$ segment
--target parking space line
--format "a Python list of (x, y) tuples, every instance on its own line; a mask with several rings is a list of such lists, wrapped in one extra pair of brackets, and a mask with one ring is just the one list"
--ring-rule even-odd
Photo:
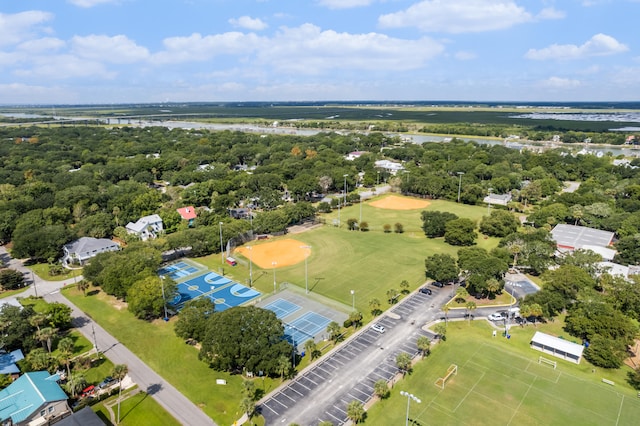
[(286, 397), (295, 403), (297, 401), (291, 397), (285, 393), (284, 394), (285, 390), (289, 389), (288, 386), (287, 388), (280, 392), (280, 394)]
[(293, 388), (293, 384), (287, 387), (287, 388), (293, 391), (299, 395), (301, 396), (305, 396), (303, 394), (299, 392), (295, 389)]
[(280, 413), (274, 410), (268, 403), (269, 401), (262, 405), (267, 408), (275, 414), (278, 415), (280, 415)]
[[(276, 398), (274, 396), (273, 400), (284, 407), (286, 408), (284, 409), (288, 409), (289, 407)], [(276, 396), (280, 394), (279, 392)]]

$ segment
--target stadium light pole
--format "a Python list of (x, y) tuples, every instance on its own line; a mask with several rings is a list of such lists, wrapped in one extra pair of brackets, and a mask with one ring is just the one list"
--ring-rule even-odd
[(346, 206), (347, 188), (346, 178), (350, 175), (347, 174), (345, 174), (343, 175), (344, 179), (344, 206)]
[(274, 288), (274, 295), (276, 292), (276, 270), (277, 262), (275, 261), (272, 262), (273, 270)]
[(294, 336), (295, 331), (294, 327), (291, 325), (286, 326), (290, 329), (291, 329), (292, 349), (292, 368), (296, 367), (295, 366), (295, 354), (296, 350), (295, 339), (295, 334)]
[(359, 227), (362, 220), (362, 204), (363, 202), (362, 195), (360, 195), (359, 204), (360, 204), (359, 219)]
[[(309, 292), (308, 285), (308, 266), (307, 259), (308, 261), (308, 256), (309, 255), (305, 256), (305, 286), (306, 294), (310, 293)], [(305, 249), (310, 250), (311, 248), (311, 246), (305, 245), (304, 246), (300, 246), (301, 249)]]
[(406, 419), (405, 426), (409, 426), (409, 415), (410, 401), (412, 400), (416, 402), (417, 403), (421, 403), (420, 399), (414, 395), (405, 391), (400, 391), (400, 394), (407, 397), (407, 404)]
[(165, 276), (160, 276), (161, 280), (162, 288), (162, 293), (164, 308), (164, 320), (168, 322), (167, 307), (166, 300), (164, 283), (165, 281)]
[(377, 174), (377, 185), (379, 185), (380, 172), (378, 169)]
[(351, 292), (352, 298), (352, 308), (355, 312), (355, 291), (353, 290), (349, 291)]
[(466, 174), (463, 172), (457, 172), (457, 173), (459, 176), (459, 186), (458, 191), (457, 202), (460, 203), (461, 193), (461, 181), (462, 175)]
[(247, 246), (247, 248), (249, 251), (249, 257), (250, 271), (249, 282), (251, 288), (252, 286), (252, 246)]
[(223, 249), (222, 229), (223, 222), (219, 222), (220, 243), (221, 249), (221, 263), (224, 264)]

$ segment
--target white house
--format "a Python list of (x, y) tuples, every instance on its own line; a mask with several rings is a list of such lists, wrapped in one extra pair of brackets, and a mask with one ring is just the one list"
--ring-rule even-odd
[(64, 257), (62, 261), (66, 264), (74, 264), (72, 263), (83, 265), (90, 259), (100, 253), (119, 250), (120, 246), (115, 242), (104, 238), (100, 239), (89, 237), (83, 237), (79, 239), (63, 246)]
[(488, 204), (497, 205), (507, 206), (507, 205), (512, 199), (512, 195), (508, 193), (502, 194), (495, 194), (491, 193), (483, 199), (484, 202)]
[(358, 158), (362, 156), (364, 154), (368, 154), (368, 152), (366, 151), (355, 151), (351, 152), (345, 156), (345, 160), (349, 161), (353, 161)]
[(142, 217), (135, 223), (129, 222), (125, 227), (128, 233), (139, 236), (141, 240), (145, 241), (149, 239), (153, 239), (163, 232), (163, 222), (160, 216), (156, 214)]
[(384, 170), (388, 172), (393, 175), (396, 175), (398, 171), (400, 171), (404, 170), (404, 166), (400, 163), (398, 163), (388, 160), (377, 160), (374, 164), (376, 168), (379, 168)]

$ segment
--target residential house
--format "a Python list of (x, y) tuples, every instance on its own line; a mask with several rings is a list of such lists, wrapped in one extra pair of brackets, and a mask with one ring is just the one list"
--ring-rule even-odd
[(234, 218), (235, 219), (246, 219), (250, 217), (251, 213), (249, 209), (245, 208), (233, 208), (229, 209), (230, 216)]
[(67, 403), (67, 396), (58, 384), (59, 376), (51, 375), (46, 371), (39, 371), (24, 374), (0, 392), (0, 425), (25, 425), (33, 426), (53, 423), (57, 419), (69, 415), (71, 411)]
[(400, 171), (404, 170), (404, 166), (400, 163), (395, 162), (388, 160), (378, 160), (374, 162), (374, 167), (382, 169), (395, 176), (396, 175), (398, 171)]
[(100, 239), (89, 237), (84, 237), (63, 246), (64, 255), (62, 261), (65, 264), (77, 264), (84, 265), (86, 262), (100, 253), (120, 250), (120, 246), (115, 242), (111, 240), (102, 238)]
[(598, 247), (607, 248), (612, 244), (615, 234), (612, 232), (594, 229), (588, 227), (565, 224), (557, 224), (551, 232), (553, 240), (556, 242), (559, 249), (573, 250), (580, 249), (588, 249), (593, 250), (593, 247)]
[(4, 352), (0, 354), (0, 374), (6, 375), (10, 375), (13, 380), (17, 379), (20, 374), (20, 370), (16, 363), (19, 361), (24, 359), (24, 356), (20, 348), (9, 353)]
[(163, 222), (160, 216), (154, 213), (153, 215), (145, 216), (139, 219), (135, 223), (129, 222), (125, 227), (128, 233), (139, 236), (141, 240), (145, 241), (149, 239), (155, 239), (159, 234), (163, 232)]
[(183, 220), (187, 220), (190, 227), (191, 226), (197, 217), (197, 214), (194, 207), (192, 206), (188, 206), (186, 207), (178, 208), (177, 211), (179, 213)]
[(495, 194), (491, 193), (483, 199), (484, 202), (488, 204), (494, 205), (498, 205), (507, 206), (507, 205), (512, 199), (512, 195), (508, 193), (504, 194)]
[(359, 158), (363, 155), (369, 153), (366, 151), (353, 151), (355, 152), (351, 152), (344, 157), (346, 161), (353, 161), (358, 158)]

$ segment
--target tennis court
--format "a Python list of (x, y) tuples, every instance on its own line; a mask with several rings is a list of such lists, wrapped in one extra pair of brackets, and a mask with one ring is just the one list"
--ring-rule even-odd
[(301, 309), (301, 307), (287, 300), (281, 298), (269, 303), (262, 308), (267, 309), (273, 311), (276, 315), (278, 319), (282, 319), (288, 316)]
[(181, 309), (186, 302), (201, 297), (209, 297), (215, 304), (215, 310), (219, 312), (235, 306), (241, 305), (261, 295), (261, 293), (253, 289), (237, 283), (227, 278), (212, 272), (192, 278), (177, 284), (177, 294), (172, 303), (176, 309)]
[(303, 345), (307, 340), (315, 338), (314, 336), (324, 331), (331, 320), (321, 315), (311, 311), (310, 311), (297, 318), (290, 323), (285, 323), (285, 339), (291, 343), (297, 346)]

